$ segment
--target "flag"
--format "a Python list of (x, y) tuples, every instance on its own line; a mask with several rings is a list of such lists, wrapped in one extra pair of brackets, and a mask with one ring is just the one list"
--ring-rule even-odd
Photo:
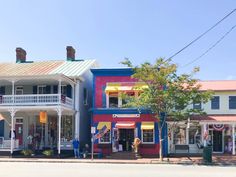
[(98, 139), (104, 136), (104, 134), (108, 132), (109, 129), (108, 129), (106, 125), (105, 125), (101, 128), (103, 129), (98, 130), (100, 131), (95, 135), (94, 136), (95, 139)]
[(0, 121), (2, 120), (6, 120), (5, 119), (1, 113), (0, 114)]

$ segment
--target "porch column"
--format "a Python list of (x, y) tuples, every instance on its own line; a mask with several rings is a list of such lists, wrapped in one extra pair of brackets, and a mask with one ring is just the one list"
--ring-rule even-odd
[(15, 111), (13, 108), (10, 110), (11, 120), (11, 156), (13, 153), (14, 145), (14, 141), (13, 137), (14, 133), (14, 127), (13, 129), (14, 125), (14, 119), (15, 115)]
[(109, 93), (106, 93), (106, 108), (109, 108)]
[(58, 83), (59, 81), (58, 86), (58, 90), (59, 100), (59, 104), (61, 104), (61, 79), (59, 79)]
[(208, 146), (207, 145), (207, 139), (205, 137), (206, 134), (208, 134), (207, 129), (207, 125), (205, 123), (203, 126), (203, 139), (204, 147)]
[(235, 124), (233, 124), (232, 127), (232, 138), (233, 144), (232, 149), (233, 147), (232, 151), (232, 154), (235, 155)]
[(81, 100), (80, 96), (79, 91), (80, 93), (80, 81), (77, 81), (75, 87), (75, 112), (76, 110), (75, 115), (75, 133), (74, 131), (75, 135), (74, 136), (78, 138), (80, 141), (80, 131), (79, 133), (80, 129), (79, 131), (80, 127), (80, 98)]
[(62, 113), (61, 108), (59, 108), (57, 109), (58, 117), (58, 155), (60, 155), (61, 151), (61, 121)]

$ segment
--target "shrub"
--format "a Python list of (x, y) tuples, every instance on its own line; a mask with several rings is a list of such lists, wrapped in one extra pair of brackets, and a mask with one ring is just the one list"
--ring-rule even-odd
[(54, 155), (54, 151), (52, 150), (45, 150), (41, 153), (44, 154), (46, 156), (50, 156)]
[(25, 156), (31, 156), (33, 153), (33, 151), (29, 149), (24, 149), (26, 150), (22, 150), (21, 153), (22, 154)]

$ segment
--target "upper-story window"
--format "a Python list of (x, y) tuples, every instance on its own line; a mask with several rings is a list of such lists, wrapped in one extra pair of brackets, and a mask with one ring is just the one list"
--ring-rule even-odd
[(236, 109), (236, 96), (229, 96), (229, 109)]
[(201, 110), (202, 108), (201, 102), (199, 103), (195, 102), (197, 103), (193, 103), (193, 109)]
[(46, 94), (46, 85), (39, 85), (38, 88), (38, 94)]
[(61, 88), (61, 94), (63, 95), (67, 95), (67, 86), (66, 85), (62, 85)]
[(118, 92), (113, 92), (115, 93), (109, 93), (109, 107), (112, 108), (117, 108), (118, 106), (118, 98), (119, 100), (118, 96)]
[(220, 97), (218, 96), (214, 96), (211, 100), (211, 109), (219, 109), (220, 107)]
[(23, 93), (23, 86), (16, 86), (15, 94), (18, 95), (22, 95)]
[[(128, 96), (126, 97), (134, 97), (135, 95), (135, 93), (133, 92), (128, 92), (124, 94)], [(122, 105), (124, 105), (128, 103), (129, 102), (129, 98), (123, 98), (122, 101)]]

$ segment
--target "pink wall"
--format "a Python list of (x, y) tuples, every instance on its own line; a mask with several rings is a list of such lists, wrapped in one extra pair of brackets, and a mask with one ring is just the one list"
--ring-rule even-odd
[(134, 79), (133, 79), (129, 76), (96, 76), (95, 81), (95, 108), (102, 108), (102, 87), (106, 85), (107, 82), (132, 82), (136, 80)]

